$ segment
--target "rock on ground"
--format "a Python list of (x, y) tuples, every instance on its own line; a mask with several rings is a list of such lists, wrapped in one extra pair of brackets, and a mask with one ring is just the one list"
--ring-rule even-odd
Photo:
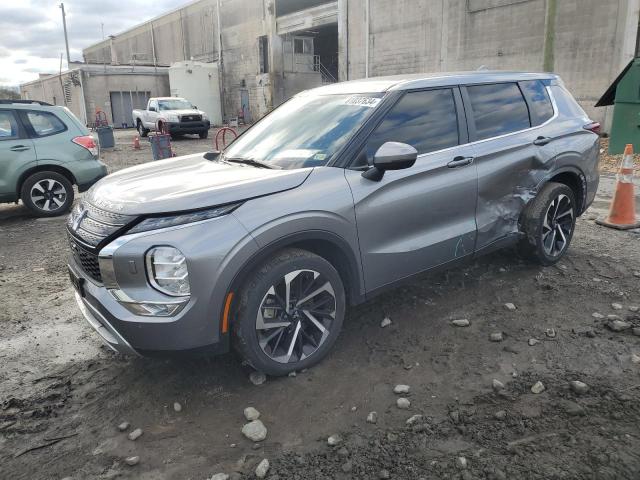
[(227, 480), (229, 479), (229, 475), (224, 473), (216, 473), (218, 474), (214, 474), (209, 480)]
[(385, 317), (382, 321), (380, 325), (381, 328), (384, 328), (390, 325), (391, 325), (392, 322), (390, 318), (389, 317)]
[(423, 416), (418, 414), (416, 414), (407, 419), (406, 422), (407, 425), (411, 425), (415, 424), (419, 422), (423, 419)]
[(119, 431), (123, 432), (127, 430), (129, 428), (130, 424), (127, 422), (122, 422), (122, 423), (118, 425), (118, 427)]
[(499, 342), (503, 341), (504, 337), (502, 332), (495, 332), (490, 334), (490, 341), (495, 342)]
[(517, 308), (514, 303), (512, 303), (508, 302), (510, 303), (505, 303), (504, 306), (507, 310), (511, 311), (515, 311)]
[(252, 421), (257, 420), (260, 416), (260, 412), (256, 409), (253, 407), (248, 407), (244, 409), (244, 415), (247, 421)]
[(401, 384), (397, 385), (396, 385), (393, 390), (395, 394), (405, 394), (409, 393), (410, 390), (410, 386)]
[(538, 394), (542, 393), (545, 389), (545, 387), (543, 383), (539, 381), (535, 383), (531, 388), (532, 393), (537, 394)]
[(140, 460), (140, 457), (138, 456), (133, 456), (125, 458), (125, 463), (130, 466), (134, 466), (138, 464)]
[(330, 446), (336, 446), (342, 443), (343, 440), (341, 436), (337, 434), (336, 434), (329, 436), (327, 440), (327, 444)]
[(407, 398), (401, 397), (402, 398), (398, 398), (396, 402), (397, 408), (402, 409), (406, 409), (410, 408), (410, 402)]
[(264, 373), (255, 371), (250, 374), (249, 378), (252, 384), (256, 385), (256, 386), (264, 384), (266, 381), (266, 376)]
[(256, 477), (261, 479), (266, 477), (268, 471), (270, 467), (269, 461), (267, 459), (263, 459), (257, 466), (255, 470)]
[(614, 310), (621, 310), (623, 309), (623, 305), (619, 303), (612, 303), (611, 306)]
[(457, 327), (467, 327), (471, 324), (470, 323), (468, 319), (456, 319), (452, 321), (451, 324)]
[(528, 341), (528, 345), (530, 346), (534, 346), (540, 343), (539, 340), (538, 340), (534, 338), (530, 338)]
[(136, 440), (143, 434), (143, 430), (139, 428), (138, 428), (130, 432), (128, 436), (129, 440), (135, 441)]
[(632, 327), (633, 326), (629, 323), (618, 319), (613, 319), (607, 323), (607, 327), (611, 330), (615, 332), (621, 332), (626, 330)]
[(255, 442), (259, 442), (263, 440), (267, 437), (267, 430), (261, 420), (255, 420), (250, 422), (243, 426), (242, 430), (242, 434), (247, 438)]
[(583, 382), (579, 381), (575, 380), (577, 381), (571, 381), (570, 383), (570, 387), (573, 392), (579, 395), (586, 394), (589, 390), (589, 386)]
[(367, 423), (369, 423), (373, 424), (377, 423), (378, 416), (377, 412), (373, 411), (368, 414), (366, 419)]
[(500, 381), (496, 379), (493, 379), (492, 382), (492, 386), (493, 390), (497, 392), (503, 390), (505, 387), (505, 385)]
[(182, 407), (180, 403), (176, 402), (174, 402), (173, 407), (175, 412), (180, 412), (182, 411)]

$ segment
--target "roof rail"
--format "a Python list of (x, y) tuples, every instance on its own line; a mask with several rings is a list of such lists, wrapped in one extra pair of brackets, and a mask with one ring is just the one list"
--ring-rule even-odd
[(44, 106), (52, 106), (51, 104), (43, 101), (33, 100), (22, 100), (0, 99), (0, 104), (38, 104)]

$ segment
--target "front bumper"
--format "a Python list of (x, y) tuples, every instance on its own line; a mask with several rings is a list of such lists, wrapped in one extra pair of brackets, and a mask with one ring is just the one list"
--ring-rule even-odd
[(210, 121), (206, 121), (202, 121), (184, 122), (174, 123), (176, 122), (167, 122), (170, 134), (198, 134), (209, 130), (210, 126)]
[[(222, 353), (228, 350), (228, 333), (221, 331), (221, 316), (226, 295), (234, 277), (244, 261), (258, 249), (256, 243), (234, 216), (230, 215), (186, 225), (119, 237), (102, 249), (101, 253), (109, 250), (111, 269), (106, 276), (101, 259), (102, 283), (91, 277), (73, 257), (69, 260), (69, 267), (76, 276), (82, 279), (82, 294), (77, 300), (86, 319), (111, 348), (121, 353), (146, 355), (197, 350), (213, 353)], [(171, 301), (177, 298), (164, 295), (149, 284), (145, 267), (145, 255), (151, 247), (164, 245), (179, 248), (187, 259), (191, 289), (191, 294), (183, 308), (173, 316), (144, 316), (135, 314), (112, 293), (117, 289), (132, 299), (142, 303)], [(117, 284), (114, 288), (113, 278)]]
[(100, 336), (106, 344), (113, 350), (119, 353), (127, 355), (139, 355), (123, 337), (119, 334), (102, 314), (94, 307), (83, 299), (76, 290), (75, 295), (76, 301), (83, 315), (88, 323)]

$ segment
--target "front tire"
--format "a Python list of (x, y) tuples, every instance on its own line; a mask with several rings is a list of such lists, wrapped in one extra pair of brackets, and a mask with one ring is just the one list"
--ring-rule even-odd
[(51, 217), (61, 215), (69, 211), (74, 199), (74, 192), (72, 183), (65, 177), (57, 172), (49, 171), (40, 171), (28, 177), (23, 184), (21, 190), (21, 198), (24, 204), (39, 217)]
[(200, 139), (204, 139), (208, 138), (208, 130), (206, 130), (199, 133), (199, 135)]
[(307, 251), (293, 248), (283, 250), (276, 254), (254, 271), (241, 291), (233, 325), (234, 345), (239, 354), (257, 370), (273, 376), (285, 375), (290, 372), (310, 367), (323, 359), (336, 341), (344, 319), (346, 303), (343, 283), (338, 272), (326, 259)]
[(526, 237), (520, 245), (521, 251), (528, 259), (545, 266), (553, 265), (561, 259), (568, 249), (574, 232), (577, 213), (575, 196), (571, 188), (563, 184), (551, 182), (543, 187), (524, 214), (522, 225)]

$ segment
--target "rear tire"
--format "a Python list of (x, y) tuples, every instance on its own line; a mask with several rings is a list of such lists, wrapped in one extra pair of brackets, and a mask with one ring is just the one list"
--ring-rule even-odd
[(568, 249), (575, 229), (576, 215), (576, 204), (574, 192), (567, 185), (551, 182), (544, 186), (526, 210), (523, 217), (522, 225), (526, 238), (520, 243), (520, 252), (528, 259), (545, 266), (553, 265), (561, 259)]
[(69, 211), (74, 200), (74, 192), (72, 183), (64, 176), (59, 173), (51, 171), (40, 171), (29, 176), (24, 182), (21, 188), (21, 197), (23, 204), (38, 216), (43, 217), (50, 217), (62, 215)]
[(137, 127), (138, 132), (140, 137), (147, 137), (149, 132), (149, 130), (145, 128), (140, 120), (138, 120)]
[(280, 376), (315, 365), (325, 357), (337, 339), (344, 319), (346, 304), (343, 282), (335, 268), (326, 259), (305, 250), (291, 248), (280, 251), (264, 263), (253, 272), (240, 292), (238, 305), (232, 325), (234, 346), (237, 352), (258, 371), (274, 376)]
[(200, 139), (204, 139), (208, 138), (208, 130), (206, 130), (204, 131), (199, 133), (199, 135)]

